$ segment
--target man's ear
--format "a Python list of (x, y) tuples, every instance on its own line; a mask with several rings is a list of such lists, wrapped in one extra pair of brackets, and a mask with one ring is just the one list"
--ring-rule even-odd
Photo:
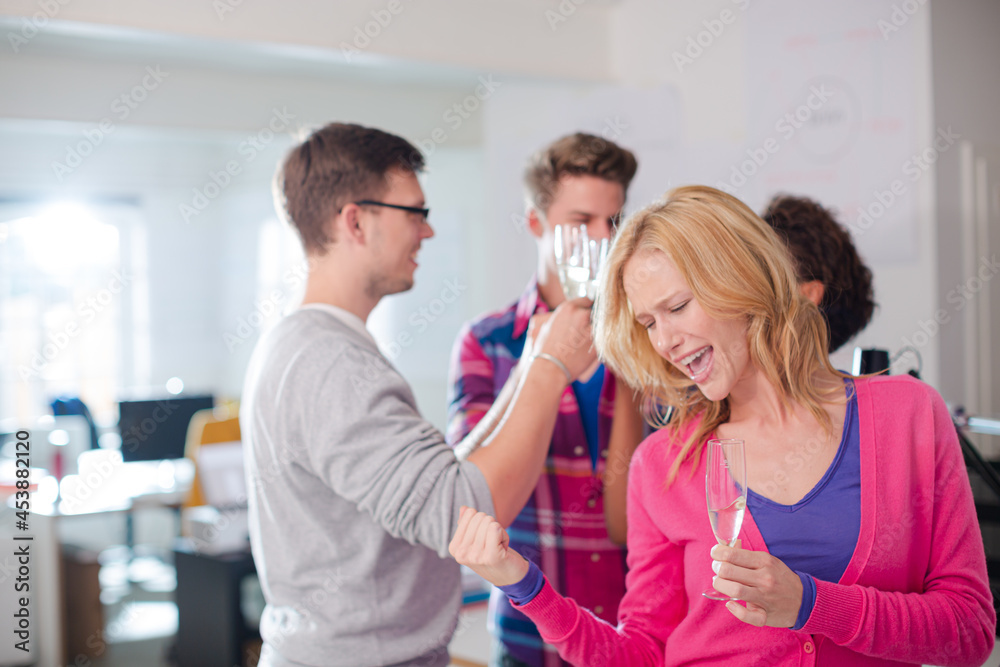
[(799, 285), (799, 290), (801, 294), (818, 306), (819, 306), (823, 298), (825, 291), (825, 286), (820, 280), (813, 280)]
[(536, 207), (532, 206), (527, 209), (527, 225), (529, 230), (534, 237), (539, 238), (543, 236), (545, 229), (545, 225), (542, 214), (538, 211)]
[(365, 227), (362, 223), (361, 208), (356, 204), (350, 203), (345, 205), (332, 221), (334, 232), (332, 238), (339, 239), (351, 239), (359, 243), (364, 244), (366, 231)]

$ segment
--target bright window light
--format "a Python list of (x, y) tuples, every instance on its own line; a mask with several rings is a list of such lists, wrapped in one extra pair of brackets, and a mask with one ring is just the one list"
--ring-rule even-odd
[(47, 273), (57, 276), (72, 277), (82, 268), (89, 265), (106, 265), (118, 262), (119, 243), (118, 230), (112, 225), (104, 224), (84, 205), (71, 202), (59, 202), (46, 207), (37, 216), (16, 221), (10, 224), (18, 226), (29, 260)]

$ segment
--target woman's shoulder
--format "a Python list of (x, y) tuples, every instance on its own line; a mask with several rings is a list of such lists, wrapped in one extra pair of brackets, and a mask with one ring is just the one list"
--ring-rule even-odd
[(859, 398), (865, 397), (872, 401), (874, 406), (895, 409), (905, 409), (908, 405), (920, 409), (929, 405), (944, 406), (944, 401), (938, 392), (930, 385), (907, 374), (902, 375), (883, 375), (855, 378), (854, 382)]
[[(645, 477), (655, 477), (662, 481), (666, 479), (668, 473), (677, 457), (682, 455), (682, 446), (690, 435), (701, 422), (701, 416), (697, 416), (680, 426), (671, 423), (655, 431), (643, 440), (637, 448), (633, 456), (631, 465)], [(678, 477), (690, 474), (688, 468), (694, 464), (690, 459), (681, 464)]]

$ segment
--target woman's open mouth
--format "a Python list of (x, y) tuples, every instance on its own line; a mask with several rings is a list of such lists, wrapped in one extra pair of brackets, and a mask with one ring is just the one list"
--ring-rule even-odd
[(710, 373), (714, 357), (714, 348), (711, 346), (707, 346), (681, 360), (681, 364), (687, 369), (687, 373), (694, 383), (699, 383), (705, 380)]

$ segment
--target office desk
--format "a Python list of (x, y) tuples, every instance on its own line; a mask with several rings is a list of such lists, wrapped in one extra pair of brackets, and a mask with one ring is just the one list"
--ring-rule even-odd
[[(76, 656), (65, 656), (65, 615), (60, 565), (61, 547), (59, 524), (75, 517), (119, 515), (128, 519), (133, 509), (149, 506), (178, 506), (191, 483), (186, 461), (165, 468), (157, 463), (119, 463), (93, 473), (82, 467), (80, 475), (66, 476), (60, 484), (43, 470), (31, 476), (34, 483), (37, 479), (37, 489), (31, 493), (30, 529), (22, 535), (31, 535), (31, 637), (32, 653), (28, 656), (13, 648), (13, 642), (0, 643), (0, 665), (33, 664), (37, 667), (55, 667), (73, 662)], [(0, 557), (0, 583), (4, 588), (0, 597), (0, 630), (6, 638), (13, 637), (13, 606), (16, 602), (8, 572), (16, 572), (17, 565), (12, 550), (5, 548)], [(11, 497), (0, 503), (0, 540), (6, 545), (11, 544), (15, 526)]]

